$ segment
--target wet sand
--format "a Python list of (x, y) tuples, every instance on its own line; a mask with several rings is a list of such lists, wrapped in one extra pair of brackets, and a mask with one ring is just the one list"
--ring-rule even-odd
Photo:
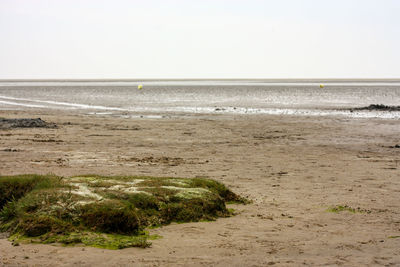
[[(15, 247), (0, 235), (0, 266), (71, 266), (124, 266), (128, 265), (147, 266), (251, 266), (342, 265), (346, 266), (375, 265), (400, 265), (400, 149), (395, 146), (400, 143), (400, 124), (398, 120), (351, 119), (335, 117), (303, 117), (252, 115), (203, 115), (169, 116), (162, 119), (105, 117), (58, 111), (3, 111), (0, 117), (11, 118), (38, 118), (57, 124), (59, 128), (20, 128), (0, 130), (0, 175), (32, 173), (48, 174), (52, 173), (65, 176), (83, 174), (172, 176), (177, 177), (209, 177), (225, 183), (236, 192), (253, 200), (251, 205), (232, 205), (239, 215), (210, 222), (175, 224), (151, 230), (164, 238), (152, 241), (152, 247), (147, 249), (131, 248), (115, 251), (85, 247), (65, 247), (50, 245), (21, 244)], [(328, 212), (329, 207), (347, 205), (362, 212)]]

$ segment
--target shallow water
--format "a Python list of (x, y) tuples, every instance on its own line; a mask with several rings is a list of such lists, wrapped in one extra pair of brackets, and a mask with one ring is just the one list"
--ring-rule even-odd
[[(316, 81), (252, 80), (195, 80), (169, 81), (148, 80), (144, 81), (0, 81), (0, 109), (64, 109), (87, 110), (91, 112), (116, 114), (121, 113), (174, 113), (178, 112), (193, 113), (227, 113), (250, 114), (267, 114), (321, 116), (337, 115), (352, 117), (400, 118), (400, 112), (365, 111), (349, 112), (348, 108), (367, 106), (371, 104), (400, 105), (400, 81), (392, 81), (378, 80), (370, 81), (351, 80), (342, 81), (338, 80), (324, 81), (325, 88), (319, 88), (320, 82)], [(138, 90), (138, 84), (143, 84), (143, 90)]]

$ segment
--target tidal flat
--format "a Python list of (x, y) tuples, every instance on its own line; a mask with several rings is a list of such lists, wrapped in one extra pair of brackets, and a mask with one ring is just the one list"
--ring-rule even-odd
[[(57, 128), (13, 128), (0, 130), (0, 175), (7, 176), (32, 173), (62, 177), (80, 177), (86, 173), (105, 177), (118, 176), (208, 178), (221, 183), (238, 195), (253, 200), (248, 206), (226, 202), (226, 208), (235, 210), (235, 216), (195, 222), (177, 223), (148, 228), (144, 234), (156, 237), (149, 248), (132, 247), (116, 250), (88, 247), (22, 243), (14, 247), (10, 241), (0, 234), (0, 265), (33, 265), (48, 266), (61, 265), (106, 266), (137, 265), (141, 266), (174, 265), (264, 266), (271, 264), (287, 266), (308, 265), (314, 266), (337, 265), (354, 266), (377, 265), (399, 265), (400, 224), (398, 195), (400, 191), (399, 177), (400, 159), (399, 121), (392, 119), (372, 119), (325, 116), (309, 116), (231, 115), (218, 114), (210, 115), (177, 114), (130, 117), (88, 114), (82, 111), (54, 111), (44, 110), (0, 110), (0, 118), (40, 118), (45, 122), (57, 124)], [(98, 187), (108, 187), (106, 183)]]

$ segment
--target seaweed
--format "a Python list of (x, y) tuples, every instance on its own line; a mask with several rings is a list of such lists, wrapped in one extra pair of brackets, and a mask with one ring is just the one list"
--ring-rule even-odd
[(365, 110), (372, 111), (376, 110), (381, 111), (390, 111), (388, 112), (395, 111), (400, 111), (400, 106), (391, 106), (380, 104), (371, 104), (371, 105), (363, 107), (355, 108), (351, 108), (350, 110), (351, 112), (356, 111), (361, 111)]
[(147, 240), (152, 238), (147, 234), (143, 234), (146, 228), (164, 225), (174, 222), (178, 223), (215, 220), (219, 217), (225, 217), (232, 216), (232, 212), (225, 207), (227, 202), (249, 203), (246, 199), (235, 194), (224, 185), (214, 180), (198, 178), (191, 179), (185, 178), (165, 178), (134, 176), (115, 176), (111, 177), (92, 175), (87, 175), (65, 178), (55, 176), (22, 175), (0, 177), (0, 231), (8, 231), (11, 235), (11, 240), (44, 243), (61, 243), (65, 245), (70, 245), (80, 243), (91, 246), (115, 249), (133, 246), (146, 247), (150, 245)]

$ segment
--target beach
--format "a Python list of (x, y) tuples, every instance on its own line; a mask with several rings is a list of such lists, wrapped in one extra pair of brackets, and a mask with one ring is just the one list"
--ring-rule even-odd
[(264, 266), (268, 265), (287, 266), (309, 265), (320, 266), (400, 265), (400, 203), (398, 199), (400, 191), (400, 140), (398, 134), (400, 130), (398, 119), (373, 118), (352, 118), (344, 116), (300, 116), (257, 114), (216, 114), (196, 113), (139, 115), (135, 116), (115, 116), (108, 114), (91, 114), (77, 110), (42, 109), (37, 108), (18, 110), (0, 110), (0, 118), (38, 118), (56, 124), (58, 128), (16, 128), (0, 130), (0, 175), (9, 175), (29, 173), (69, 176), (84, 174), (115, 175), (138, 175), (168, 177), (206, 177), (222, 182), (235, 192), (250, 199), (253, 203), (245, 205), (229, 205), (238, 215), (209, 222), (174, 224), (150, 230), (152, 234), (161, 235), (161, 239), (153, 240), (150, 249), (131, 248), (120, 250), (109, 250), (86, 247), (66, 247), (51, 245), (23, 244), (14, 247), (4, 236), (0, 237), (0, 265), (9, 266), (94, 266), (188, 266)]
[(275, 1), (185, 1), (181, 0), (167, 1), (96, 1), (2, 0), (0, 7), (0, 267), (28, 266), (43, 267), (191, 266), (252, 267), (277, 266), (400, 266), (400, 15), (400, 0), (338, 1), (295, 0)]

